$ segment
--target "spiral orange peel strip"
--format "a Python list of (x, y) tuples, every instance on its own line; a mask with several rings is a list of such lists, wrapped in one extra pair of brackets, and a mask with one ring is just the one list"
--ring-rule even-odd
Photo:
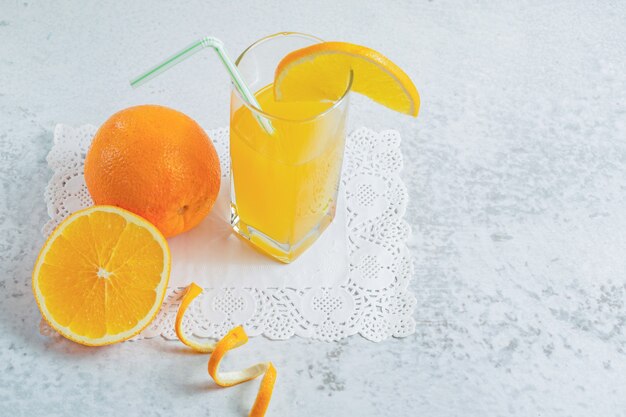
[(216, 347), (211, 356), (208, 365), (208, 372), (217, 384), (223, 387), (227, 387), (239, 384), (254, 379), (264, 373), (255, 402), (249, 414), (250, 417), (259, 417), (264, 416), (270, 401), (276, 377), (276, 370), (271, 362), (260, 363), (240, 371), (220, 372), (220, 364), (227, 352), (244, 344), (248, 341), (248, 337), (242, 326), (237, 326), (228, 332), (226, 336), (218, 342)]
[(195, 351), (202, 353), (212, 353), (217, 343), (212, 342), (206, 343), (200, 343), (189, 338), (185, 334), (182, 328), (182, 324), (185, 313), (192, 302), (196, 297), (202, 293), (203, 289), (195, 283), (191, 283), (185, 291), (185, 294), (182, 299), (177, 314), (175, 322), (175, 331), (180, 341)]
[(259, 363), (239, 371), (220, 372), (220, 363), (229, 351), (247, 343), (248, 337), (241, 325), (231, 329), (219, 342), (202, 344), (187, 338), (181, 328), (184, 315), (191, 302), (202, 292), (202, 288), (193, 282), (187, 288), (180, 305), (176, 319), (175, 330), (180, 340), (186, 345), (198, 352), (207, 353), (212, 352), (208, 364), (208, 372), (218, 386), (229, 387), (263, 376), (254, 404), (248, 417), (263, 417), (267, 411), (272, 395), (277, 373), (275, 368), (271, 362)]

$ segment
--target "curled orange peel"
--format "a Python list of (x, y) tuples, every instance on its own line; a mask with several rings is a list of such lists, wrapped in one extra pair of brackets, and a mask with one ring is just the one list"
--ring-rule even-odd
[(272, 362), (259, 363), (240, 371), (220, 372), (220, 364), (227, 352), (248, 342), (248, 337), (241, 325), (231, 329), (218, 343), (200, 343), (188, 338), (182, 330), (182, 322), (186, 311), (194, 299), (202, 293), (203, 289), (193, 282), (188, 286), (180, 304), (175, 323), (175, 331), (180, 340), (195, 351), (203, 353), (212, 353), (208, 363), (208, 373), (220, 387), (228, 387), (248, 381), (264, 374), (253, 406), (248, 417), (263, 417), (267, 410), (272, 395), (277, 373)]
[(180, 341), (195, 351), (202, 353), (209, 353), (213, 351), (216, 345), (216, 342), (201, 343), (188, 338), (185, 334), (182, 328), (182, 323), (185, 313), (192, 302), (196, 297), (202, 293), (203, 289), (195, 283), (191, 283), (187, 288), (185, 294), (182, 299), (177, 314), (175, 322), (175, 331)]
[(239, 371), (220, 372), (220, 364), (227, 352), (244, 344), (248, 341), (248, 337), (242, 326), (237, 326), (228, 332), (226, 336), (218, 342), (209, 360), (208, 367), (208, 371), (210, 375), (219, 386), (228, 387), (242, 383), (253, 379), (264, 374), (253, 406), (248, 417), (260, 417), (264, 416), (269, 404), (272, 394), (276, 378), (276, 370), (271, 362), (260, 363)]

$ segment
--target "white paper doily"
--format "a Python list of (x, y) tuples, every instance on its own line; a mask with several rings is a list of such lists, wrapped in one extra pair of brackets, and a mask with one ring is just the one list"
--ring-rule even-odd
[[(333, 266), (335, 274), (327, 272), (322, 279), (316, 280), (306, 276), (295, 280), (273, 279), (259, 280), (259, 285), (249, 280), (231, 283), (227, 286), (205, 285), (205, 290), (188, 310), (184, 324), (187, 332), (199, 337), (221, 337), (236, 324), (243, 324), (250, 335), (263, 335), (272, 339), (286, 339), (294, 335), (328, 341), (337, 340), (357, 333), (373, 341), (381, 341), (391, 336), (402, 337), (412, 334), (416, 328), (413, 316), (415, 298), (407, 288), (412, 275), (412, 263), (406, 244), (410, 231), (409, 225), (403, 219), (408, 198), (405, 187), (399, 176), (402, 165), (399, 133), (391, 130), (377, 132), (361, 127), (347, 137), (342, 180), (345, 201), (340, 207), (344, 210), (325, 234), (342, 234), (338, 228), (346, 227), (347, 261), (345, 276), (335, 273), (342, 265)], [(54, 144), (47, 159), (53, 175), (44, 194), (50, 218), (43, 231), (46, 236), (70, 213), (93, 204), (84, 182), (83, 167), (86, 152), (97, 129), (90, 124), (75, 128), (57, 124), (54, 133)], [(137, 339), (161, 336), (167, 339), (175, 339), (174, 320), (183, 287), (173, 278), (161, 311), (153, 323)], [(208, 131), (218, 152), (224, 175), (228, 176), (228, 128)], [(338, 239), (328, 239), (324, 244), (323, 235), (314, 251), (331, 250), (325, 246)], [(42, 333), (52, 335), (51, 331), (43, 326)]]

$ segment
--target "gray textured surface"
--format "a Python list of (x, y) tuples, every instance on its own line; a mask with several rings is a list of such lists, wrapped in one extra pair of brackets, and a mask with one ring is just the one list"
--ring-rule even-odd
[(45, 162), (55, 123), (100, 123), (112, 112), (133, 103), (155, 102), (181, 109), (208, 127), (227, 124), (227, 77), (213, 57), (203, 56), (135, 92), (127, 87), (128, 78), (202, 34), (221, 36), (234, 53), (261, 36), (286, 29), (365, 44), (384, 52), (407, 70), (422, 93), (423, 109), (417, 122), (356, 99), (351, 123), (379, 129), (396, 128), (402, 133), (406, 166), (404, 176), (412, 198), (407, 217), (414, 229), (411, 245), (415, 260), (418, 330), (412, 337), (375, 344), (356, 337), (336, 344), (297, 339), (275, 343), (258, 337), (231, 358), (233, 367), (260, 358), (274, 359), (280, 373), (270, 415), (451, 416), (626, 416), (626, 237), (626, 7), (623, 2), (550, 2), (538, 1), (453, 3), (446, 1), (350, 2), (318, 1), (302, 4), (247, 2), (213, 5), (199, 1), (183, 7), (164, 2), (128, 1), (105, 7), (99, 2), (54, 3), (1, 0), (0, 13), (0, 416), (114, 415), (244, 416), (256, 393), (254, 383), (226, 390), (214, 389), (206, 373), (206, 357), (186, 353), (179, 345), (156, 340), (97, 349), (82, 348), (65, 341), (52, 342), (38, 335), (39, 315), (30, 291), (29, 275), (42, 240), (39, 229), (47, 218), (41, 197), (50, 173)]

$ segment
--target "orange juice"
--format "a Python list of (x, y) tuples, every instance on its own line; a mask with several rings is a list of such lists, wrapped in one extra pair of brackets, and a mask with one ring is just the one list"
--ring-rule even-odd
[[(232, 223), (236, 231), (264, 251), (284, 262), (290, 262), (313, 243), (334, 217), (337, 193), (344, 149), (347, 100), (339, 102), (294, 102), (284, 103), (275, 101), (272, 86), (268, 85), (255, 94), (263, 113), (247, 105), (233, 92), (231, 103), (231, 130), (230, 134)], [(268, 132), (259, 122), (258, 117), (264, 117), (271, 123), (272, 131)]]

